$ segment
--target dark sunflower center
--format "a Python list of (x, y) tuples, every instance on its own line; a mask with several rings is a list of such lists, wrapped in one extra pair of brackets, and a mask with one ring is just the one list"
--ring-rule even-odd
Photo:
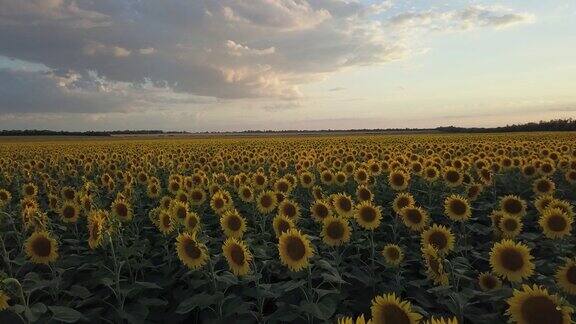
[(345, 198), (342, 198), (338, 200), (338, 204), (340, 208), (341, 209), (345, 211), (350, 211), (352, 207), (350, 200)]
[(244, 197), (245, 198), (250, 198), (251, 196), (251, 191), (247, 189), (245, 189), (245, 191), (244, 189), (242, 193)]
[(393, 261), (398, 259), (400, 255), (398, 249), (394, 248), (388, 248), (386, 252), (387, 255), (389, 259), (393, 260)]
[(215, 205), (216, 209), (220, 209), (223, 208), (224, 204), (224, 200), (219, 198), (217, 198), (214, 202), (214, 207)]
[(322, 204), (320, 204), (315, 207), (316, 214), (319, 218), (323, 218), (327, 217), (327, 216), (329, 212), (328, 208), (324, 205)]
[(373, 222), (376, 218), (376, 212), (374, 209), (374, 208), (369, 207), (365, 207), (361, 209), (360, 214), (362, 220), (368, 223), (369, 223)]
[(392, 184), (396, 186), (400, 186), (404, 185), (405, 179), (402, 173), (396, 173), (392, 175), (391, 180)]
[(278, 185), (278, 190), (282, 192), (286, 192), (288, 189), (288, 184), (284, 182), (280, 182)]
[(567, 269), (566, 277), (567, 281), (574, 285), (576, 285), (576, 266), (574, 265), (573, 265)]
[(521, 307), (521, 312), (523, 320), (527, 323), (532, 324), (546, 323), (553, 324), (559, 324), (563, 323), (563, 317), (562, 312), (558, 309), (556, 304), (551, 300), (544, 296), (532, 296), (525, 300)]
[(330, 182), (332, 179), (332, 174), (328, 173), (324, 173), (323, 176), (324, 181), (326, 182)]
[(451, 170), (446, 173), (446, 180), (451, 183), (455, 183), (459, 181), (460, 177), (459, 173), (456, 171)]
[(37, 256), (44, 257), (48, 257), (50, 254), (52, 250), (52, 246), (51, 242), (48, 238), (44, 237), (38, 237), (33, 241), (32, 248), (32, 249)]
[(128, 214), (128, 209), (126, 205), (122, 204), (118, 204), (117, 206), (116, 204), (116, 211), (118, 215), (122, 217), (126, 217)]
[(289, 217), (294, 217), (296, 214), (296, 207), (292, 204), (285, 204), (283, 210), (285, 215)]
[(359, 196), (361, 200), (365, 201), (369, 200), (371, 196), (370, 192), (366, 189), (361, 189), (360, 191), (359, 189), (358, 196)]
[(487, 288), (488, 289), (493, 289), (496, 287), (497, 283), (496, 279), (492, 276), (486, 276), (482, 278), (482, 280), (483, 286)]
[(409, 324), (411, 324), (410, 319), (404, 310), (397, 306), (392, 304), (389, 304), (382, 307), (381, 318), (381, 323)]
[(518, 224), (516, 220), (508, 218), (508, 219), (505, 220), (503, 225), (506, 230), (511, 232), (516, 230), (518, 226)]
[(418, 209), (412, 208), (407, 208), (409, 209), (405, 210), (405, 217), (413, 224), (418, 224), (422, 222), (423, 218), (422, 214)]
[(306, 248), (304, 243), (300, 238), (296, 237), (289, 237), (286, 246), (286, 251), (291, 260), (297, 261), (302, 259), (305, 255), (306, 251)]
[(521, 202), (516, 199), (509, 199), (505, 201), (504, 206), (503, 206), (505, 211), (512, 214), (519, 214), (522, 210), (522, 206)]
[(191, 195), (192, 200), (196, 201), (200, 201), (201, 200), (203, 196), (201, 192), (197, 190), (196, 190), (192, 192)]
[(436, 175), (436, 170), (432, 169), (429, 169), (425, 172), (427, 172), (427, 176), (430, 178), (434, 178)]
[(398, 209), (401, 209), (408, 206), (410, 203), (409, 199), (405, 197), (400, 197), (397, 201), (396, 205)]
[(168, 227), (170, 226), (170, 219), (169, 215), (165, 215), (162, 219), (163, 226), (167, 228)]
[(62, 214), (64, 218), (69, 219), (74, 218), (76, 214), (75, 209), (71, 206), (66, 206), (63, 210)]
[(75, 199), (74, 198), (75, 194), (73, 190), (65, 190), (64, 193), (65, 198), (69, 200)]
[(467, 206), (463, 201), (459, 200), (452, 200), (450, 203), (450, 208), (453, 213), (457, 215), (463, 215), (465, 214), (467, 210)]
[(506, 270), (513, 271), (517, 271), (523, 268), (524, 264), (524, 259), (521, 253), (515, 249), (511, 248), (507, 248), (502, 251), (500, 259), (502, 265)]
[(186, 208), (181, 206), (181, 207), (178, 208), (176, 214), (179, 219), (185, 219), (187, 213)]
[(555, 232), (560, 232), (566, 229), (567, 223), (566, 219), (561, 215), (552, 215), (548, 220), (548, 225), (551, 230)]
[(34, 193), (34, 188), (31, 186), (27, 186), (25, 190), (26, 194), (29, 195), (33, 195)]
[(289, 230), (290, 229), (290, 225), (287, 221), (283, 220), (280, 220), (277, 225), (279, 233), (283, 233)]
[(264, 208), (267, 208), (271, 206), (272, 204), (272, 200), (270, 196), (268, 195), (263, 195), (260, 200), (261, 204)]
[(429, 237), (429, 243), (439, 249), (443, 249), (447, 246), (448, 240), (445, 233), (443, 233), (438, 231), (434, 231)]
[(191, 228), (195, 228), (197, 224), (198, 221), (197, 221), (196, 217), (189, 217), (188, 220), (188, 227)]
[(2, 191), (0, 193), (0, 200), (5, 201), (9, 200), (8, 199), (8, 196), (6, 192)]
[(198, 259), (201, 255), (202, 253), (200, 249), (196, 243), (192, 241), (186, 241), (184, 244), (184, 249), (186, 253), (190, 258), (194, 259)]
[(232, 216), (228, 218), (228, 227), (233, 231), (238, 231), (241, 227), (241, 223), (240, 219), (236, 216)]
[(550, 189), (550, 184), (546, 181), (539, 181), (537, 184), (537, 188), (539, 192), (548, 192)]
[(326, 232), (329, 237), (333, 239), (340, 239), (343, 237), (344, 233), (344, 226), (339, 222), (331, 222), (327, 227)]
[(243, 249), (239, 246), (235, 244), (231, 246), (230, 254), (232, 260), (235, 264), (239, 265), (243, 265), (245, 261), (245, 255)]

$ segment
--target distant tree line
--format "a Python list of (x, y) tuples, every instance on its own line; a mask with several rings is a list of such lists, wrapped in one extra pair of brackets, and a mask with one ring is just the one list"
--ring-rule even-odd
[(565, 119), (556, 119), (548, 121), (532, 122), (521, 124), (513, 124), (500, 127), (486, 128), (471, 128), (448, 126), (450, 127), (438, 127), (436, 130), (447, 133), (488, 133), (511, 132), (527, 132), (550, 131), (576, 131), (576, 119), (570, 118)]
[(470, 128), (453, 126), (421, 129), (423, 128), (399, 128), (377, 129), (360, 129), (338, 130), (329, 129), (323, 130), (249, 130), (237, 132), (198, 132), (194, 133), (185, 131), (140, 130), (93, 131), (78, 132), (43, 130), (4, 130), (0, 131), (0, 136), (102, 136), (125, 135), (150, 135), (193, 134), (280, 134), (290, 134), (294, 133), (305, 134), (336, 133), (341, 133), (345, 132), (354, 133), (382, 133), (386, 132), (391, 133), (429, 132), (450, 133), (488, 133), (511, 132), (563, 131), (576, 131), (576, 119), (569, 118), (567, 119), (556, 119), (548, 121), (533, 122), (521, 124), (516, 124), (490, 128), (480, 128), (474, 127)]

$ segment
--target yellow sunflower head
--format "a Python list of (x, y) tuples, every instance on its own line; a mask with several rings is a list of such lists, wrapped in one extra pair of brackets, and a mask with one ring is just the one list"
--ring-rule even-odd
[(380, 207), (375, 205), (369, 201), (363, 201), (356, 206), (354, 213), (354, 217), (357, 223), (363, 228), (367, 230), (373, 230), (377, 229), (380, 225), (382, 217), (382, 212)]
[(459, 323), (456, 317), (449, 318), (443, 317), (434, 317), (434, 316), (424, 322), (423, 324), (459, 324)]
[(526, 212), (526, 202), (517, 196), (512, 195), (508, 195), (500, 198), (500, 208), (504, 213), (512, 216), (523, 217)]
[(332, 215), (332, 212), (331, 205), (327, 202), (323, 200), (315, 200), (310, 207), (310, 212), (313, 218), (316, 222), (321, 222), (326, 218)]
[(571, 318), (573, 310), (570, 306), (563, 305), (560, 299), (557, 295), (550, 295), (546, 288), (535, 285), (531, 287), (527, 285), (523, 285), (521, 290), (514, 289), (512, 297), (507, 300), (508, 306), (506, 314), (510, 316), (512, 321), (519, 323), (550, 323), (567, 324), (572, 323)]
[(296, 221), (300, 216), (301, 213), (300, 210), (299, 204), (294, 201), (290, 199), (284, 199), (278, 206), (278, 213)]
[(273, 226), (275, 233), (278, 238), (282, 235), (282, 233), (286, 232), (291, 229), (296, 227), (292, 219), (280, 214), (277, 214), (273, 220)]
[(454, 246), (455, 238), (453, 234), (450, 229), (442, 225), (434, 224), (429, 228), (422, 233), (421, 236), (422, 245), (431, 245), (437, 249), (440, 254), (445, 254), (453, 250)]
[(195, 233), (200, 229), (201, 225), (201, 223), (200, 218), (198, 214), (194, 212), (188, 212), (184, 221), (184, 226), (187, 232), (191, 233)]
[(72, 201), (65, 201), (61, 207), (60, 210), (60, 215), (63, 222), (68, 223), (76, 223), (78, 220), (80, 212), (80, 208)]
[(351, 230), (347, 219), (340, 217), (329, 216), (329, 217), (324, 218), (323, 223), (321, 235), (323, 240), (327, 245), (332, 246), (338, 246), (343, 244), (349, 241), (351, 234)]
[(449, 217), (452, 220), (461, 222), (466, 220), (471, 217), (472, 213), (470, 206), (466, 198), (459, 195), (455, 195), (453, 194), (446, 198), (444, 202), (444, 211), (445, 215)]
[(257, 196), (256, 201), (258, 211), (263, 214), (268, 214), (274, 210), (276, 208), (277, 204), (277, 199), (275, 194), (273, 191), (267, 190), (268, 191), (263, 191)]
[(490, 252), (490, 264), (494, 273), (512, 282), (519, 282), (529, 277), (533, 274), (535, 266), (532, 261), (533, 257), (530, 253), (530, 249), (525, 245), (521, 243), (516, 243), (511, 240), (505, 239), (500, 242), (495, 243)]
[(359, 201), (372, 201), (372, 200), (374, 196), (370, 189), (365, 185), (361, 185), (357, 187), (356, 193), (356, 197), (357, 197)]
[(576, 259), (569, 259), (565, 264), (559, 267), (555, 275), (558, 286), (566, 293), (572, 295), (576, 295)]
[(112, 204), (111, 208), (112, 214), (112, 216), (115, 217), (124, 222), (130, 221), (131, 220), (133, 216), (133, 212), (131, 204), (129, 204), (126, 200), (121, 198), (117, 198)]
[(534, 181), (532, 187), (533, 192), (538, 196), (543, 195), (550, 195), (554, 192), (556, 187), (554, 182), (552, 182), (549, 178), (545, 177), (544, 177)]
[(517, 216), (513, 216), (508, 214), (502, 213), (502, 217), (501, 217), (498, 225), (498, 229), (499, 229), (504, 238), (508, 238), (509, 239), (514, 238), (519, 235), (523, 227), (523, 223), (521, 218)]
[(406, 207), (411, 207), (415, 206), (415, 200), (413, 196), (409, 193), (398, 193), (392, 203), (393, 210), (399, 215), (401, 215), (401, 210)]
[(547, 208), (540, 217), (538, 222), (540, 226), (541, 226), (546, 237), (553, 239), (559, 239), (570, 235), (572, 228), (573, 218), (560, 209), (558, 208)]
[(0, 312), (5, 310), (9, 308), (10, 306), (8, 302), (11, 300), (10, 296), (2, 290), (0, 290)]
[(395, 244), (386, 244), (382, 250), (382, 254), (386, 263), (390, 266), (395, 267), (399, 266), (402, 261), (403, 261), (404, 257), (404, 253), (401, 247)]
[(309, 266), (309, 259), (314, 253), (310, 242), (306, 235), (301, 233), (298, 229), (291, 229), (286, 232), (282, 233), (279, 238), (279, 243), (278, 245), (279, 253), (282, 264), (286, 265), (291, 271), (299, 271)]
[(502, 283), (500, 279), (500, 278), (489, 272), (483, 272), (478, 275), (478, 284), (483, 291), (491, 291), (499, 289), (502, 287)]
[(166, 235), (170, 234), (171, 232), (175, 230), (175, 222), (168, 210), (160, 210), (158, 216), (158, 220), (156, 224), (160, 232)]
[(426, 267), (426, 271), (428, 278), (436, 284), (441, 285), (447, 285), (449, 280), (448, 275), (444, 268), (444, 261), (439, 254), (437, 249), (431, 245), (423, 245), (422, 248), (422, 257), (425, 263)]
[(443, 173), (443, 177), (445, 184), (449, 187), (457, 187), (461, 185), (463, 181), (463, 175), (456, 168), (452, 167), (446, 167)]
[(413, 231), (421, 232), (428, 224), (430, 219), (429, 215), (427, 211), (420, 207), (412, 206), (414, 207), (406, 207), (402, 209), (400, 213), (402, 220), (406, 227)]
[(250, 263), (253, 257), (249, 250), (244, 242), (235, 238), (229, 237), (224, 243), (222, 247), (223, 253), (226, 259), (230, 269), (236, 276), (243, 276), (249, 273), (250, 269)]
[(388, 178), (389, 184), (392, 189), (397, 191), (401, 191), (405, 190), (408, 186), (410, 181), (410, 175), (406, 172), (402, 170), (395, 170), (390, 173)]
[(244, 218), (239, 214), (237, 210), (233, 209), (229, 209), (231, 210), (226, 211), (220, 219), (220, 224), (223, 231), (227, 237), (231, 237), (241, 239), (243, 235), (246, 230), (246, 222)]
[(372, 320), (374, 324), (388, 324), (392, 323), (405, 324), (416, 324), (421, 320), (422, 316), (412, 310), (411, 302), (403, 301), (393, 293), (391, 294), (381, 295), (374, 298), (372, 302), (371, 310)]
[(88, 242), (91, 249), (96, 249), (102, 244), (105, 227), (105, 223), (108, 219), (108, 215), (105, 211), (101, 210), (94, 210), (89, 213), (88, 218), (88, 223), (87, 227), (88, 233)]
[(37, 231), (32, 234), (25, 242), (25, 248), (26, 254), (30, 260), (34, 263), (41, 264), (48, 264), (53, 262), (57, 260), (59, 256), (58, 251), (58, 244), (56, 240), (51, 236), (49, 232), (43, 231)]
[(336, 194), (333, 198), (333, 204), (334, 208), (338, 214), (339, 215), (345, 217), (351, 217), (354, 212), (354, 204), (350, 196), (344, 193), (338, 193), (340, 194)]
[(208, 251), (205, 245), (197, 241), (194, 235), (190, 235), (189, 233), (181, 233), (177, 238), (176, 246), (177, 254), (182, 263), (191, 269), (195, 270), (200, 268), (205, 265), (209, 258)]

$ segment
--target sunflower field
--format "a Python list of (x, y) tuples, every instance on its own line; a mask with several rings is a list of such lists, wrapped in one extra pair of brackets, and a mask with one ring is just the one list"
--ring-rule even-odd
[(573, 232), (576, 196), (576, 133), (532, 133), (485, 135), (377, 135), (168, 138), (5, 139), (0, 142), (0, 323), (435, 323), (572, 323), (576, 316), (576, 241)]

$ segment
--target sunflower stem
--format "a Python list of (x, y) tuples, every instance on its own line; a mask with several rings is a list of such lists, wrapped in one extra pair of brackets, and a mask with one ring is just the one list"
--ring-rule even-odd
[(8, 275), (11, 277), (13, 275), (12, 270), (11, 259), (10, 261), (9, 255), (6, 249), (3, 237), (3, 235), (0, 235), (0, 245), (2, 249), (2, 255), (8, 271)]

